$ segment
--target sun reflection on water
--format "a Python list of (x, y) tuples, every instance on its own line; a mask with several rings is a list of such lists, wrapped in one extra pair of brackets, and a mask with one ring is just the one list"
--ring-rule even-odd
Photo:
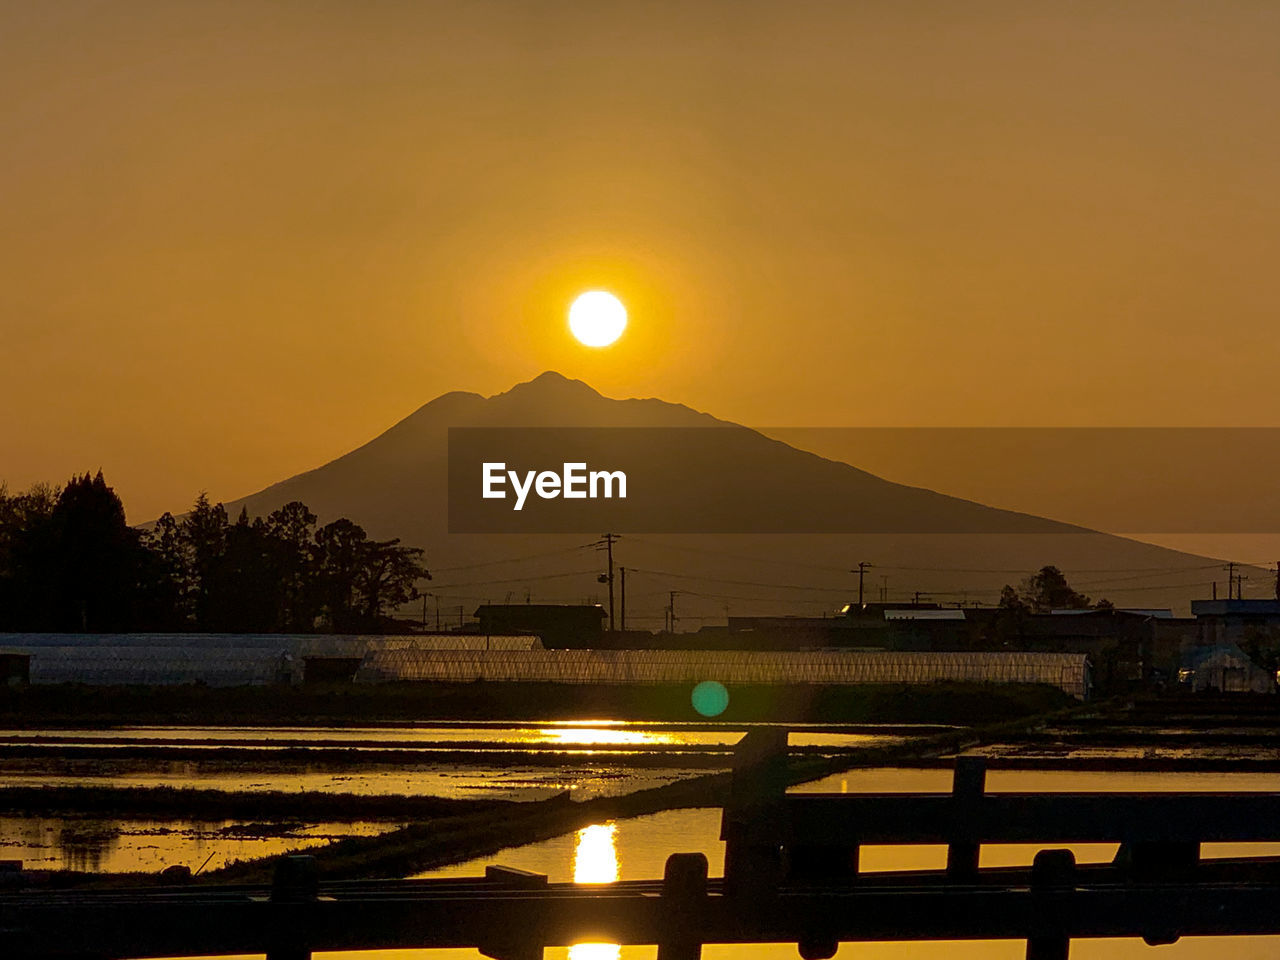
[[(616, 824), (611, 821), (601, 824), (593, 824), (579, 830), (576, 834), (573, 857), (573, 880), (577, 883), (609, 883), (617, 881), (620, 873), (616, 842)], [(590, 942), (571, 945), (568, 952), (568, 960), (618, 960), (622, 948), (617, 944)]]
[(551, 729), (541, 729), (534, 732), (535, 736), (545, 742), (573, 745), (593, 746), (598, 745), (614, 745), (679, 744), (687, 742), (688, 738), (673, 733), (598, 727), (579, 727), (569, 728), (562, 727)]
[(580, 829), (576, 834), (573, 858), (573, 878), (575, 883), (612, 883), (619, 879), (619, 864), (616, 845), (616, 824), (610, 821), (602, 824), (594, 824)]
[(579, 943), (571, 945), (568, 949), (568, 960), (619, 960), (621, 953), (621, 945), (606, 943)]

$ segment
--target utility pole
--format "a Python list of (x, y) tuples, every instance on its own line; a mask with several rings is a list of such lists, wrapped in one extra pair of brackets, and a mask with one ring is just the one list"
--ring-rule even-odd
[(620, 579), (620, 627), (622, 631), (626, 631), (626, 567), (619, 567)]
[(612, 547), (614, 542), (620, 538), (612, 533), (606, 533), (596, 545), (598, 547), (603, 546), (607, 554), (607, 574), (600, 578), (600, 582), (606, 582), (608, 586), (609, 606), (609, 632), (615, 631), (614, 586), (614, 573)]
[(1228, 600), (1232, 599), (1235, 585), (1235, 577), (1234, 572), (1236, 564), (1234, 561), (1227, 563), (1228, 579)]
[(864, 598), (864, 579), (865, 569), (872, 567), (871, 563), (863, 561), (858, 563), (856, 571), (852, 570), (850, 572), (857, 572), (858, 576), (858, 605), (860, 610), (865, 609)]
[(882, 604), (887, 602), (887, 587), (888, 575), (882, 573), (881, 578), (882, 583), (880, 588), (879, 599)]
[(674, 606), (675, 598), (679, 591), (673, 590), (669, 592), (669, 603), (667, 611), (669, 622), (669, 632), (675, 634), (677, 619)]

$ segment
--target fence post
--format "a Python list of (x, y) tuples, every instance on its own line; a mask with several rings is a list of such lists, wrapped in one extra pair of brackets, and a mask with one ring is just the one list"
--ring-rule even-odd
[[(1192, 882), (1200, 861), (1201, 845), (1197, 842), (1149, 842), (1125, 842), (1120, 845), (1113, 863), (1127, 874), (1132, 881), (1140, 883), (1163, 882)], [(1165, 928), (1146, 931), (1142, 939), (1150, 946), (1173, 944), (1180, 938), (1174, 921)]]
[[(480, 955), (498, 960), (541, 960), (544, 954), (543, 945), (525, 930), (508, 930), (502, 923), (494, 923), (492, 933), (475, 946)], [(517, 890), (535, 890), (548, 888), (549, 877), (545, 874), (499, 865), (486, 865), (484, 879), (486, 884), (498, 889)]]
[[(317, 901), (319, 888), (318, 867), (315, 857), (306, 855), (290, 855), (277, 859), (271, 889), (270, 902), (276, 906), (277, 918), (284, 909), (297, 916), (291, 907)], [(266, 952), (266, 960), (311, 960), (311, 950), (299, 940), (299, 930), (293, 929), (282, 934), (283, 943), (273, 944)], [(297, 923), (282, 925), (297, 928)]]
[(671, 854), (666, 861), (662, 888), (663, 924), (658, 945), (657, 960), (700, 960), (707, 891), (708, 861), (703, 853)]
[(1027, 940), (1026, 960), (1069, 960), (1070, 938), (1063, 930), (1066, 919), (1063, 898), (1075, 890), (1075, 855), (1068, 849), (1039, 850), (1033, 861), (1031, 883), (1035, 921), (1048, 927), (1051, 932), (1035, 934)]
[[(956, 809), (955, 822), (967, 822), (971, 819), (968, 812), (980, 801), (985, 792), (986, 762), (984, 758), (959, 756), (955, 761), (952, 792), (953, 804)], [(946, 870), (949, 880), (961, 883), (972, 883), (977, 879), (980, 859), (980, 843), (966, 840), (957, 840), (948, 845)]]
[(782, 848), (787, 832), (785, 798), (787, 783), (787, 730), (759, 729), (745, 735), (735, 749), (734, 766), (728, 799), (723, 810), (721, 838), (726, 842), (724, 876), (726, 894), (738, 898), (765, 900), (774, 894), (783, 874)]

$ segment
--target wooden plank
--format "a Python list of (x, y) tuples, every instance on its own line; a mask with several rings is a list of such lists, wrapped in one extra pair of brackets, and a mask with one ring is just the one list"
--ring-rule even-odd
[[(323, 886), (319, 899), (306, 902), (273, 901), (242, 892), (153, 898), (147, 890), (111, 892), (111, 896), (80, 894), (0, 896), (0, 955), (26, 960), (73, 955), (138, 958), (262, 953), (284, 940), (295, 950), (322, 951), (471, 947), (487, 942), (496, 928), (519, 930), (528, 945), (565, 945), (587, 939), (624, 944), (653, 944), (672, 929), (671, 905), (648, 884), (617, 884), (604, 891), (552, 883), (545, 891), (463, 890), (455, 883), (438, 894), (421, 883), (406, 885), (401, 896), (390, 882), (365, 896)], [(958, 887), (940, 870), (910, 886), (868, 883), (787, 889), (747, 910), (739, 899), (708, 893), (696, 912), (683, 912), (680, 921), (686, 943), (802, 942), (819, 930), (834, 941), (993, 939), (1040, 940), (1089, 937), (1140, 937), (1156, 931), (1163, 935), (1280, 935), (1280, 878), (1242, 883), (1177, 883), (1132, 885), (1086, 881), (1082, 871), (1072, 885), (1013, 885), (998, 883)]]
[(977, 797), (955, 797), (944, 794), (859, 794), (817, 795), (788, 793), (781, 843), (806, 846), (821, 842), (844, 847), (867, 844), (1042, 843), (1048, 845), (1078, 842), (1143, 842), (1180, 843), (1280, 841), (1280, 793), (1185, 794), (1119, 793), (988, 794)]

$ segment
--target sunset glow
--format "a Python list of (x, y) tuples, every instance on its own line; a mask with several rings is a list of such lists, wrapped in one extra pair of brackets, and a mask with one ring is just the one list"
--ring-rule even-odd
[(1182, 960), (1273, 956), (1280, 945), (1280, 429), (1275, 406), (1279, 137), (1278, 4), (779, 2), (196, 3), (66, 0), (0, 5), (0, 75), (10, 93), (0, 125), (0, 359), (0, 771), (0, 958), (425, 956), (544, 960), (765, 960), (776, 957), (1068, 957), (1136, 958), (1163, 942)]

